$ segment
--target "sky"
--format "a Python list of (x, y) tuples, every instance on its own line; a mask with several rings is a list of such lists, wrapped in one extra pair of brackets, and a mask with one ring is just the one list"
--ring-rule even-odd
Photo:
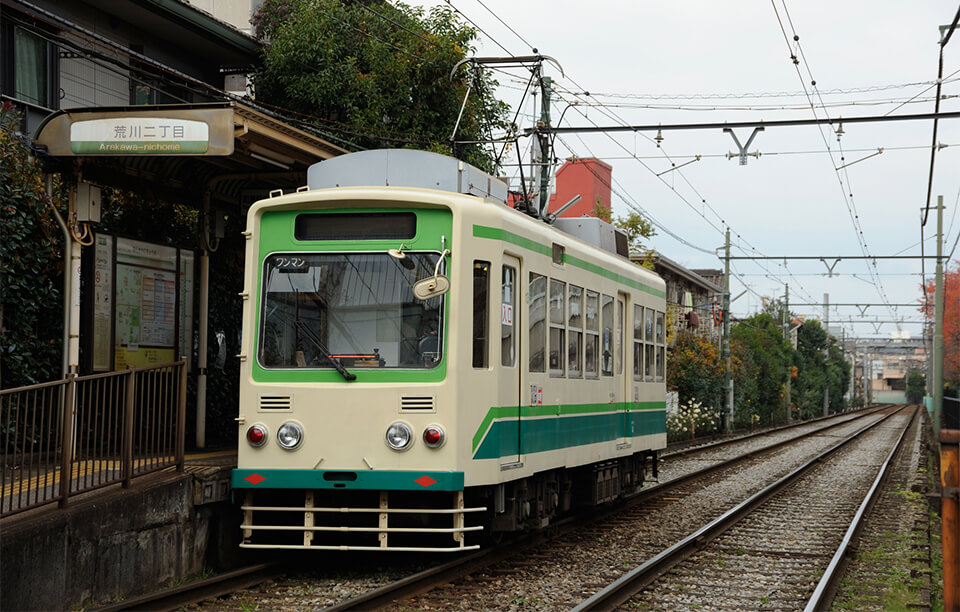
[[(732, 229), (731, 257), (760, 255), (779, 259), (732, 262), (731, 292), (733, 317), (745, 317), (762, 308), (762, 298), (782, 298), (788, 283), (792, 312), (823, 318), (822, 303), (878, 304), (870, 307), (835, 306), (829, 312), (831, 330), (843, 328), (848, 337), (889, 337), (898, 324), (866, 322), (904, 320), (898, 327), (914, 337), (922, 333), (917, 308), (879, 304), (913, 304), (922, 297), (920, 259), (847, 259), (835, 264), (832, 278), (821, 260), (782, 260), (786, 256), (825, 257), (830, 265), (840, 256), (920, 256), (921, 221), (926, 203), (933, 131), (932, 120), (845, 124), (838, 139), (839, 118), (933, 113), (941, 26), (949, 25), (958, 11), (958, 0), (890, 1), (762, 0), (658, 2), (536, 0), (422, 0), (411, 4), (452, 6), (480, 29), (476, 57), (541, 54), (554, 58), (563, 70), (546, 63), (545, 74), (555, 79), (552, 120), (564, 115), (561, 126), (659, 125), (824, 118), (838, 120), (831, 126), (771, 127), (755, 136), (745, 165), (740, 165), (733, 139), (719, 128), (664, 132), (658, 148), (655, 133), (563, 134), (556, 141), (556, 156), (598, 157), (613, 166), (613, 215), (622, 217), (634, 209), (653, 219), (659, 229), (647, 245), (688, 268), (723, 268), (716, 250), (724, 244), (724, 227)], [(960, 232), (960, 120), (939, 120), (933, 182), (931, 206), (923, 232), (925, 255), (936, 254), (936, 196), (944, 196), (944, 256), (950, 252)], [(520, 68), (496, 73), (500, 96), (518, 115), (521, 129), (530, 126), (539, 101), (522, 95), (529, 73)], [(960, 112), (960, 30), (944, 48), (940, 112)], [(741, 128), (735, 134), (745, 144), (753, 129)], [(935, 263), (930, 259), (923, 268), (931, 280)], [(528, 156), (529, 138), (517, 144)]]

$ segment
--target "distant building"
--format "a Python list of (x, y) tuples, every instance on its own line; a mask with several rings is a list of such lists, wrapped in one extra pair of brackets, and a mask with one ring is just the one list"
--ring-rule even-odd
[(548, 212), (554, 212), (576, 196), (581, 196), (581, 200), (559, 216), (565, 217), (597, 216), (594, 211), (599, 208), (609, 215), (611, 210), (611, 190), (612, 168), (609, 164), (594, 158), (576, 159), (566, 161), (556, 173), (556, 192), (549, 197)]
[(692, 269), (690, 271), (717, 286), (723, 288), (723, 279), (724, 275), (722, 269)]
[[(654, 253), (653, 257), (654, 269), (666, 282), (666, 298), (670, 319), (668, 323), (674, 330), (691, 329), (710, 338), (719, 334), (718, 318), (714, 318), (722, 302), (721, 295), (723, 290), (721, 286), (659, 253)], [(635, 257), (638, 262), (643, 258)]]

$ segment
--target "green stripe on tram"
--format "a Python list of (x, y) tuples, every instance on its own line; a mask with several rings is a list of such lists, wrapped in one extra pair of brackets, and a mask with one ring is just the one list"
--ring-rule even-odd
[(666, 433), (664, 401), (567, 405), (490, 407), (473, 438), (473, 459), (489, 459), (512, 455), (533, 453), (639, 436)]
[[(563, 258), (564, 263), (571, 265), (656, 297), (665, 298), (665, 291), (657, 289), (630, 277), (615, 273), (600, 266), (577, 257), (564, 253)], [(553, 256), (551, 247), (503, 229), (474, 224), (473, 229), (473, 237), (497, 240), (509, 243), (545, 256)]]

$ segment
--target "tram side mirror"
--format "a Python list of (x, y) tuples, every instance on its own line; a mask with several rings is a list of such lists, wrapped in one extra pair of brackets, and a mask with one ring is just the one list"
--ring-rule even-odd
[(444, 249), (436, 264), (433, 276), (416, 282), (413, 287), (413, 294), (417, 299), (424, 300), (445, 294), (450, 289), (450, 283), (449, 279), (439, 273), (440, 266), (446, 256), (450, 254), (450, 249)]
[(450, 283), (447, 277), (440, 275), (436, 275), (416, 282), (413, 287), (413, 294), (418, 299), (423, 300), (442, 295), (448, 291), (450, 287)]

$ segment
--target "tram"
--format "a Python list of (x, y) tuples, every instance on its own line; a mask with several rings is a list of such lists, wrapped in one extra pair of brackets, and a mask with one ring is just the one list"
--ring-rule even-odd
[(538, 528), (578, 506), (598, 505), (636, 492), (656, 470), (658, 450), (665, 448), (665, 288), (662, 278), (628, 260), (625, 237), (600, 219), (540, 219), (509, 206), (506, 184), (468, 164), (439, 154), (408, 150), (377, 150), (348, 154), (310, 166), (307, 186), (287, 195), (276, 191), (250, 208), (247, 223), (240, 384), (238, 465), (231, 482), (242, 511), (243, 548), (454, 552), (473, 549), (505, 532)]

